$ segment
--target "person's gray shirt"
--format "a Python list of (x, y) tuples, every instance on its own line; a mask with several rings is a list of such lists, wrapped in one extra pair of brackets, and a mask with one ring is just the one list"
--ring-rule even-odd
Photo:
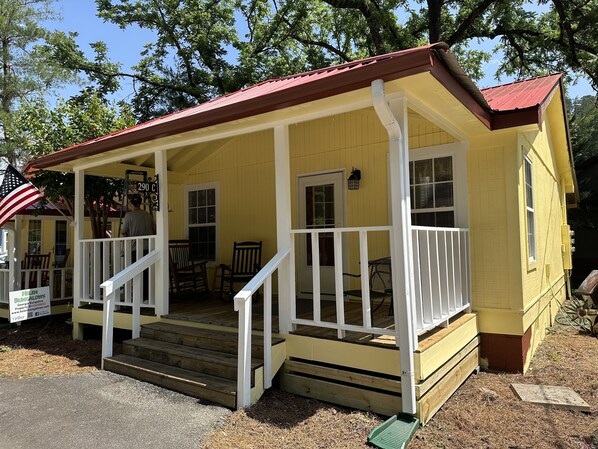
[[(152, 218), (150, 214), (143, 210), (136, 210), (134, 211), (130, 211), (125, 215), (121, 229), (121, 233), (126, 234), (127, 237), (134, 237), (154, 234), (154, 227)], [(144, 244), (144, 249), (147, 250), (147, 243)], [(135, 243), (133, 243), (133, 250), (135, 250)]]

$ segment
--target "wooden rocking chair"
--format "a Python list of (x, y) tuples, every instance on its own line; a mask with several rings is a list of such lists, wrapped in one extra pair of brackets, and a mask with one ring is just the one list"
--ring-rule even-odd
[(169, 246), (170, 284), (171, 290), (179, 294), (185, 290), (192, 290), (199, 293), (209, 293), (207, 273), (206, 265), (207, 261), (194, 262), (191, 248), (191, 244), (189, 240), (170, 240)]
[[(233, 257), (231, 265), (220, 264), (221, 272), (220, 300), (232, 300), (235, 293), (234, 288), (234, 283), (247, 283), (258, 273), (261, 268), (262, 245), (262, 241), (257, 242), (253, 241), (247, 241), (243, 242), (234, 242)], [(225, 284), (228, 284), (228, 291), (225, 291)], [(225, 299), (225, 292), (227, 297)]]
[[(25, 253), (25, 256), (21, 263), (21, 269), (26, 271), (21, 272), (21, 289), (34, 288), (49, 285), (49, 268), (51, 253), (43, 254), (31, 254)], [(38, 280), (38, 270), (45, 270), (41, 272), (41, 279)]]

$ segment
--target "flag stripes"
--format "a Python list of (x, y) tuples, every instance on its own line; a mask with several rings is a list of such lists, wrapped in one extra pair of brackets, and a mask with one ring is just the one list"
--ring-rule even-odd
[(24, 178), (15, 168), (9, 165), (5, 172), (4, 178), (0, 187), (0, 227), (16, 215), (20, 211), (35, 203), (43, 197), (43, 193), (31, 183)]

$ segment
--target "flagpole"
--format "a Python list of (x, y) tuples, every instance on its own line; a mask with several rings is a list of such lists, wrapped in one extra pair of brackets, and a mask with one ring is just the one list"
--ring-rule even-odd
[(68, 216), (64, 214), (64, 212), (53, 203), (48, 197), (44, 197), (45, 201), (46, 201), (63, 216), (70, 222), (73, 222), (73, 218)]

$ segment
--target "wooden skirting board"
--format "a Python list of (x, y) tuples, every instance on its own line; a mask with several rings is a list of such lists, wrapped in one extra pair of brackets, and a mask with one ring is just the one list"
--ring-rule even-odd
[[(280, 385), (283, 390), (296, 394), (358, 409), (389, 416), (401, 411), (401, 377), (310, 360), (289, 357), (285, 362), (280, 373), (281, 379)], [(417, 414), (423, 424), (429, 421), (444, 403), (479, 365), (478, 354), (479, 338), (476, 336), (471, 339), (439, 368), (425, 379), (419, 380), (416, 386)]]

